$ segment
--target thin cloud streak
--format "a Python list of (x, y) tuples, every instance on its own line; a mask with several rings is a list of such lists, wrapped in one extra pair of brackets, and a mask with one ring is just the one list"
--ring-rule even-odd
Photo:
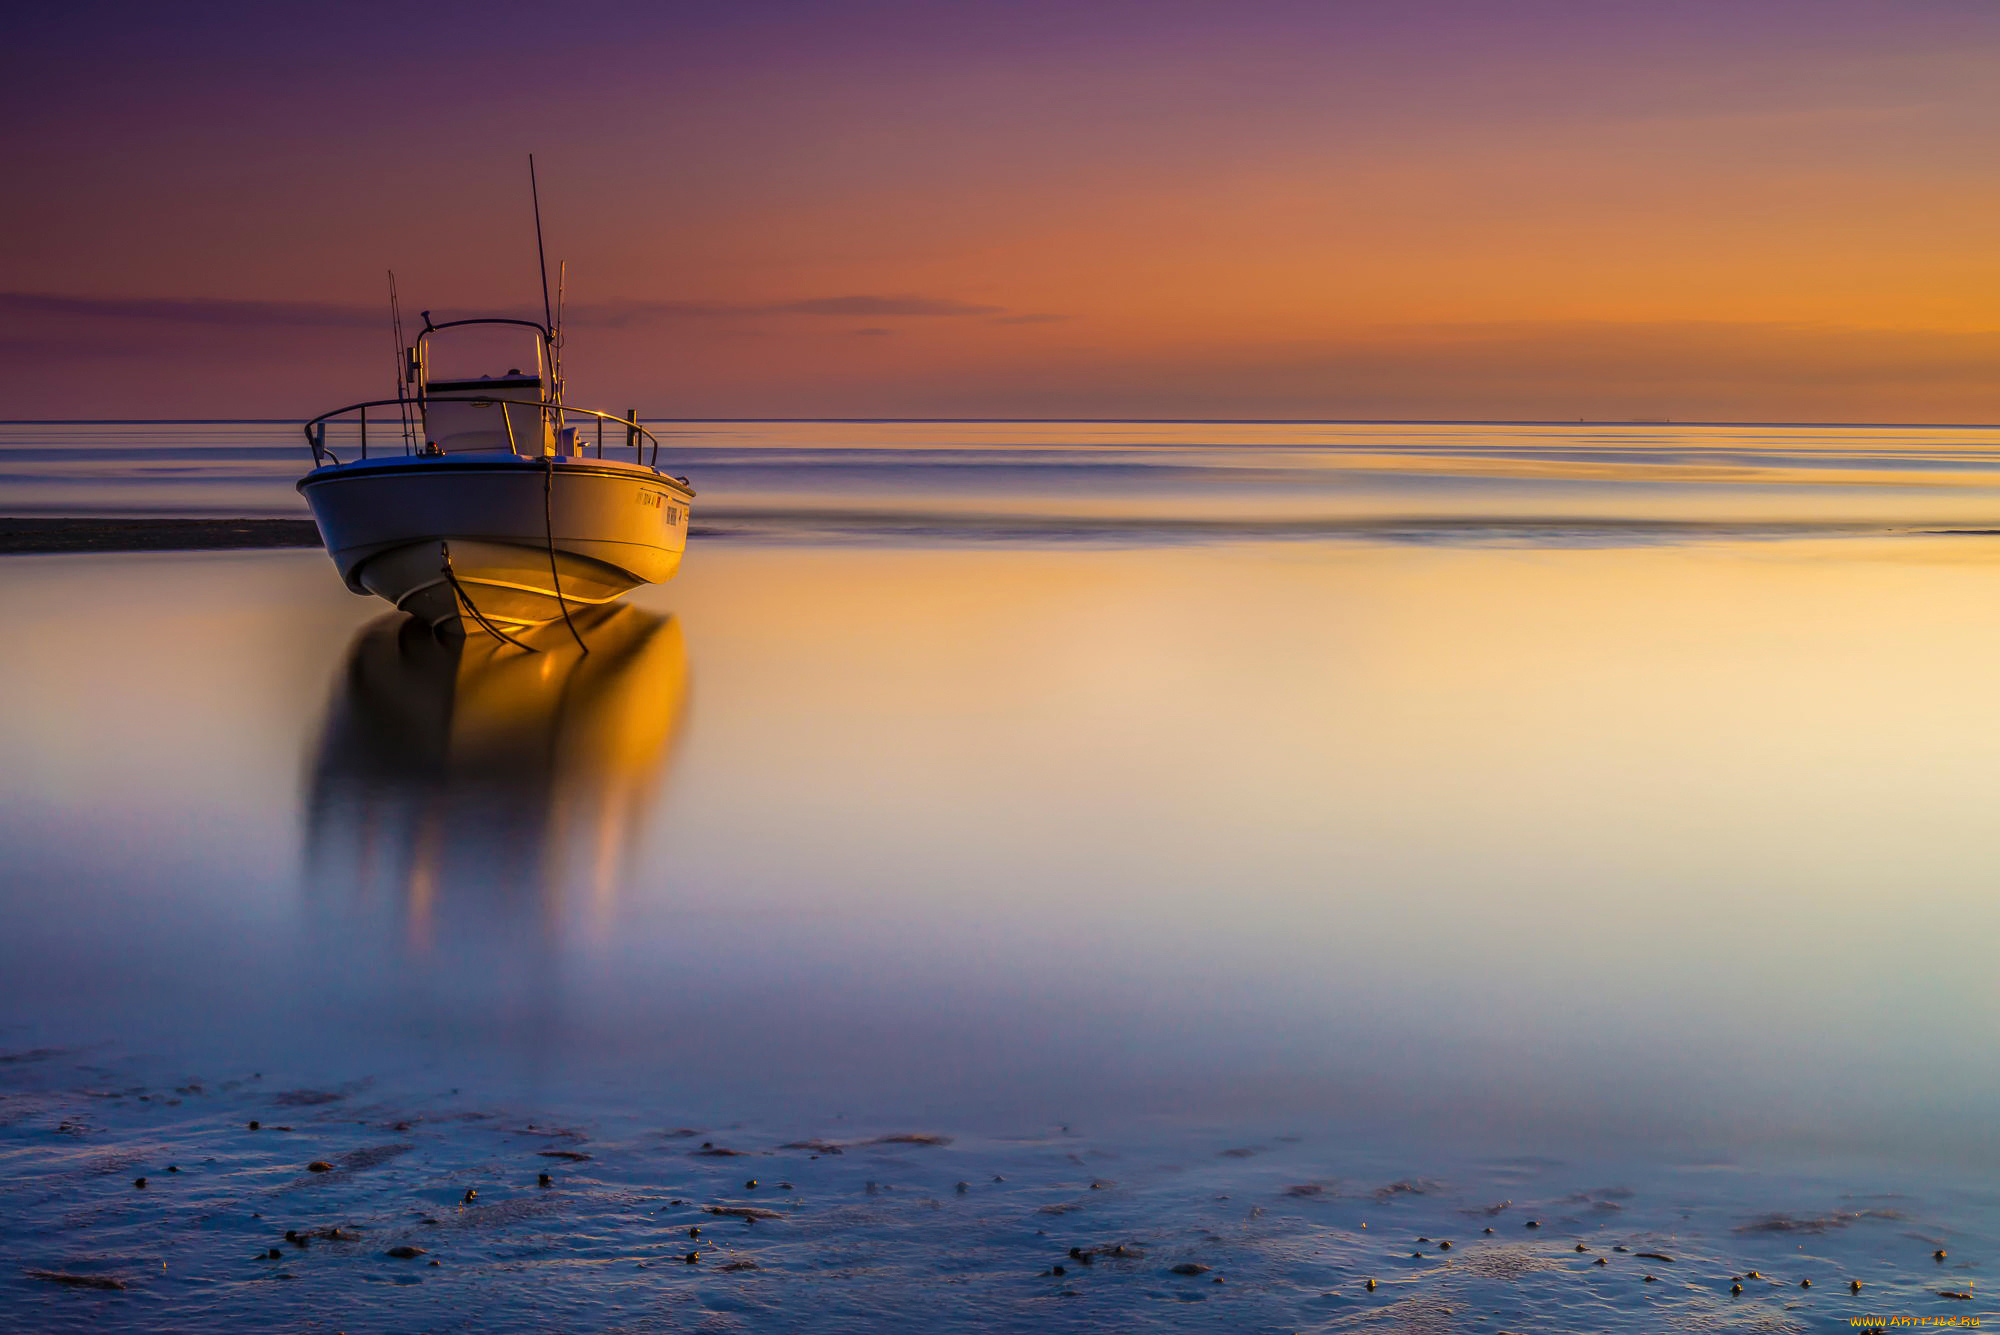
[[(1065, 324), (1028, 338), (985, 317), (951, 322), (949, 338), (920, 320), (720, 319), (663, 319), (617, 336), (595, 335), (587, 359), (592, 395), (640, 404), (649, 415), (696, 417), (893, 417), (1434, 419), (1965, 422), (2000, 420), (2000, 329), (1898, 328), (1788, 321), (1450, 321), (1344, 324), (1304, 338), (1188, 337), (1133, 347)], [(151, 302), (144, 320), (55, 318), (0, 329), (17, 417), (281, 416), (348, 400), (390, 369), (381, 324), (369, 319), (366, 338), (348, 330), (163, 323)]]
[(854, 294), (842, 296), (771, 302), (639, 301), (581, 304), (571, 307), (566, 316), (588, 325), (619, 327), (656, 320), (749, 318), (773, 316), (864, 318), (952, 318), (1004, 316), (1007, 308), (910, 294), (887, 295)]
[[(229, 328), (374, 328), (387, 318), (383, 309), (334, 303), (246, 299), (102, 297), (16, 291), (0, 293), (0, 316), (51, 317), (157, 322)], [(580, 325), (615, 328), (661, 320), (778, 317), (944, 318), (997, 317), (1005, 323), (1043, 323), (1068, 317), (1041, 315), (1007, 316), (1005, 307), (909, 294), (856, 294), (770, 302), (636, 301), (571, 305), (564, 318)], [(503, 309), (492, 314), (533, 318), (531, 311)]]
[(372, 327), (382, 324), (386, 316), (380, 311), (333, 303), (206, 298), (152, 298), (94, 297), (32, 292), (0, 292), (0, 314), (142, 321), (236, 328), (267, 327)]
[(861, 316), (975, 316), (1004, 314), (1004, 307), (972, 304), (954, 300), (907, 295), (886, 296), (852, 295), (790, 302), (751, 309), (774, 314)]

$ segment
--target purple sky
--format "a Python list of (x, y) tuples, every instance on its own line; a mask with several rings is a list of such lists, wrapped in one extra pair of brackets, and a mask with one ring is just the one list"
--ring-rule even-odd
[(538, 154), (552, 255), (572, 262), (572, 383), (585, 399), (664, 415), (1621, 416), (1979, 421), (1999, 414), (2000, 201), (1989, 149), (2000, 126), (2000, 10), (1988, 0), (1820, 0), (1146, 4), (1077, 0), (1068, 3), (64, 6), (10, 18), (0, 77), (8, 190), (0, 205), (0, 370), (16, 416), (296, 416), (388, 391), (384, 270), (397, 269), (407, 306), (458, 315), (538, 304), (523, 159)]

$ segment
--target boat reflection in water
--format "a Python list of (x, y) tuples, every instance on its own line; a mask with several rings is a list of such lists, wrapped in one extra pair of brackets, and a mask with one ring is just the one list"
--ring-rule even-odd
[(418, 620), (397, 613), (368, 624), (355, 638), (328, 714), (307, 801), (307, 886), (316, 953), (338, 954), (347, 988), (379, 968), (384, 994), (421, 990), (427, 1003), (462, 1001), (492, 1020), (523, 1007), (546, 1020), (548, 998), (530, 995), (554, 984), (564, 941), (576, 933), (607, 935), (624, 865), (651, 805), (688, 690), (686, 657), (679, 623), (626, 606), (590, 609), (575, 619), (590, 652), (582, 653), (561, 622), (529, 633), (530, 651), (484, 636), (441, 642)]

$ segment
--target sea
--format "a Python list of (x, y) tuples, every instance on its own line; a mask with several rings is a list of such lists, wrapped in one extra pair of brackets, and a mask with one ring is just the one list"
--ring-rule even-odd
[[(444, 646), (343, 584), (317, 549), (11, 555), (0, 570), (0, 1329), (42, 1332), (1018, 1331), (1817, 1332), (1993, 1324), (2000, 1238), (2000, 428), (1783, 425), (658, 421), (659, 463), (697, 491), (685, 567), (571, 644)], [(312, 461), (296, 422), (0, 423), (0, 516), (304, 516), (294, 483)]]

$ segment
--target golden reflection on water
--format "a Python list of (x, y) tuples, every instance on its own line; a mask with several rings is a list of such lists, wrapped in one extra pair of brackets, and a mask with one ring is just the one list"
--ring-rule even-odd
[(380, 920), (393, 913), (404, 941), (418, 954), (439, 946), (438, 935), (462, 927), (481, 936), (510, 927), (527, 936), (552, 940), (574, 916), (599, 935), (608, 930), (627, 852), (655, 791), (688, 693), (686, 654), (679, 622), (623, 605), (578, 617), (590, 653), (581, 652), (560, 626), (542, 629), (531, 653), (481, 635), (448, 644), (402, 613), (369, 622), (352, 640), (321, 738), (308, 801), (307, 878), (314, 891)]

